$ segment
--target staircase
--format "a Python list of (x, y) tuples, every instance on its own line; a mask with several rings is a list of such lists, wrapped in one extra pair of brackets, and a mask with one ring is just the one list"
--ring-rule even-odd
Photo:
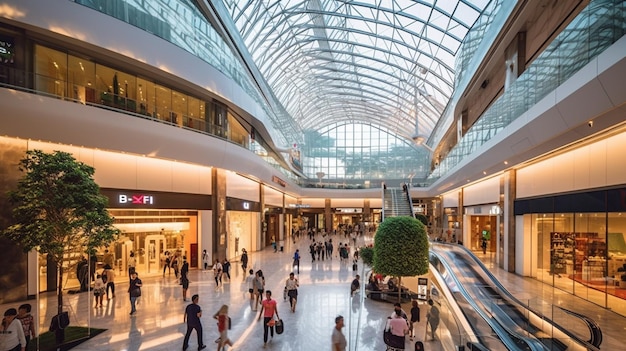
[(411, 200), (407, 193), (400, 188), (387, 188), (383, 190), (383, 218), (402, 216), (409, 216), (413, 217), (413, 212)]

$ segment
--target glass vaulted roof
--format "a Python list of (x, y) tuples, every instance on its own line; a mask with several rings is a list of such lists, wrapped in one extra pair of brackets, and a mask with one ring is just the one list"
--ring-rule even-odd
[(412, 138), (416, 133), (427, 138), (430, 134), (452, 94), (454, 75), (454, 59), (462, 41), (490, 0), (387, 0), (365, 1), (309, 0), (223, 0), (256, 64), (278, 99), (303, 130), (318, 131), (335, 124), (358, 124), (377, 125), (401, 137)]

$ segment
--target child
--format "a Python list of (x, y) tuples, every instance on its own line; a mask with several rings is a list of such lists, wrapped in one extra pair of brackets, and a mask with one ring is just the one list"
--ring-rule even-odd
[(16, 318), (21, 322), (26, 340), (26, 348), (28, 348), (29, 341), (35, 338), (34, 319), (30, 313), (32, 308), (30, 304), (22, 304), (18, 309), (18, 314)]
[(106, 294), (104, 282), (103, 282), (101, 274), (97, 274), (97, 276), (94, 283), (94, 288), (95, 306), (93, 307), (98, 307), (98, 303), (101, 308), (102, 306), (103, 296)]

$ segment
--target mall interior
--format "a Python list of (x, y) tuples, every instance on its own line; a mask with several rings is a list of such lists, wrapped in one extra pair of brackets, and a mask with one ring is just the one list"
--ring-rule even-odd
[[(428, 235), (433, 245), (432, 267), (456, 250), (471, 253), (479, 260), (470, 265), (485, 267), (532, 306), (539, 295), (556, 324), (567, 325), (554, 315), (554, 306), (567, 305), (598, 323), (608, 346), (626, 329), (626, 157), (626, 0), (526, 1), (482, 0), (408, 1), (133, 0), (8, 0), (0, 4), (0, 231), (11, 224), (11, 206), (6, 195), (22, 175), (17, 166), (27, 150), (64, 151), (96, 170), (94, 176), (120, 235), (109, 246), (99, 248), (93, 263), (101, 270), (106, 257), (123, 277), (132, 251), (141, 277), (173, 296), (178, 287), (162, 281), (164, 252), (186, 257), (201, 291), (211, 295), (211, 303), (242, 303), (239, 289), (213, 290), (212, 275), (202, 270), (202, 252), (206, 249), (209, 258), (239, 262), (244, 248), (255, 261), (287, 276), (292, 249), (308, 252), (308, 232), (318, 239), (358, 232), (358, 245), (368, 245), (386, 214), (386, 194), (407, 193), (412, 214), (426, 217)], [(62, 282), (45, 254), (24, 251), (6, 238), (0, 238), (5, 254), (0, 257), (1, 307), (37, 300), (42, 312), (55, 304), (56, 287), (69, 291), (80, 286), (74, 262), (67, 262)], [(354, 274), (335, 262), (321, 268), (312, 263), (310, 276), (301, 278), (302, 288), (315, 298), (326, 320), (307, 327), (321, 334), (316, 338), (300, 333), (294, 340), (327, 349), (336, 313), (358, 310), (343, 290)], [(177, 330), (170, 339), (140, 344), (97, 337), (85, 349), (169, 349), (183, 339)], [(383, 341), (358, 335), (371, 326), (360, 311), (347, 328), (349, 350), (381, 349)], [(449, 342), (444, 333), (463, 325), (455, 316), (447, 323), (434, 349), (453, 350), (484, 331)], [(437, 295), (462, 283), (432, 271), (428, 276), (427, 295)], [(112, 328), (116, 316), (74, 306), (92, 322)], [(237, 322), (231, 333), (239, 339), (234, 349), (253, 350), (246, 326)], [(444, 297), (438, 297), (442, 310), (463, 316)], [(138, 327), (145, 334), (169, 325), (157, 323)], [(281, 350), (309, 348), (286, 342), (272, 346)], [(136, 323), (125, 315), (120, 323), (132, 323), (134, 331), (119, 334), (136, 337)], [(51, 315), (39, 313), (39, 328), (46, 329)], [(460, 272), (464, 267), (457, 262), (438, 266)], [(272, 255), (271, 243), (276, 242), (281, 256)], [(303, 305), (308, 314), (316, 312), (316, 305)], [(370, 306), (369, 316), (387, 309)], [(359, 308), (371, 303), (363, 293)], [(601, 348), (585, 341), (588, 351)], [(499, 349), (474, 343), (476, 349)], [(70, 305), (83, 300), (69, 296)]]

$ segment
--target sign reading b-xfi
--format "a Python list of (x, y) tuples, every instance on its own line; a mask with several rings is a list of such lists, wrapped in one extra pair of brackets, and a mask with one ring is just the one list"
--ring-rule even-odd
[(150, 195), (137, 194), (129, 195), (122, 194), (118, 195), (118, 203), (121, 204), (128, 204), (149, 205), (153, 205), (155, 200), (154, 196)]

